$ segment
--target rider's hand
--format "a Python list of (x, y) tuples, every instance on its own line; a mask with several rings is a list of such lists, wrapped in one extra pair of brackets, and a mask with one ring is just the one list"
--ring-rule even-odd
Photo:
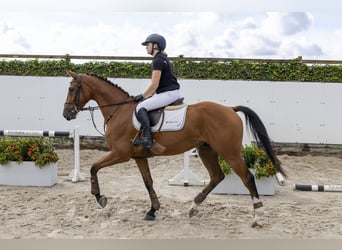
[(136, 96), (135, 95), (134, 100), (135, 102), (139, 102), (143, 100), (144, 98), (141, 94)]

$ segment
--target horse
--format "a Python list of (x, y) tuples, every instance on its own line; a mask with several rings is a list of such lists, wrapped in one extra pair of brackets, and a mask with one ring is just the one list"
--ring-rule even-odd
[[(277, 170), (285, 176), (286, 175), (272, 148), (269, 136), (262, 121), (256, 113), (250, 108), (243, 106), (228, 107), (214, 102), (201, 102), (187, 105), (186, 117), (183, 128), (178, 131), (162, 131), (152, 133), (154, 141), (148, 157), (176, 155), (196, 148), (199, 156), (208, 172), (210, 179), (208, 183), (194, 198), (189, 210), (189, 218), (195, 216), (199, 211), (199, 206), (206, 198), (209, 193), (224, 179), (224, 175), (218, 163), (218, 156), (222, 156), (229, 164), (242, 181), (250, 193), (254, 212), (252, 227), (262, 227), (263, 205), (259, 197), (253, 174), (248, 169), (241, 154), (243, 131), (243, 123), (237, 112), (244, 113), (248, 127), (257, 144), (264, 149)], [(160, 203), (154, 188), (145, 147), (132, 144), (132, 140), (137, 134), (137, 130), (132, 123), (133, 115), (137, 104), (129, 93), (107, 79), (95, 74), (81, 74), (67, 70), (68, 75), (72, 78), (64, 105), (63, 115), (66, 120), (76, 119), (78, 112), (89, 109), (100, 109), (106, 129), (104, 134), (109, 153), (93, 164), (90, 169), (91, 194), (95, 196), (97, 202), (103, 209), (107, 203), (107, 198), (101, 194), (97, 174), (100, 169), (116, 164), (126, 162), (131, 159), (135, 160), (150, 198), (151, 205), (145, 215), (144, 220), (154, 220), (157, 212), (160, 208)], [(84, 107), (89, 100), (94, 100), (98, 106), (86, 108)]]

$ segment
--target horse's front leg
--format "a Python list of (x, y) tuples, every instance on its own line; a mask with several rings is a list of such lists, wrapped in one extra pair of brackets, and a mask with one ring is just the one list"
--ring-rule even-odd
[(100, 194), (100, 189), (98, 181), (97, 173), (101, 168), (122, 162), (127, 161), (127, 159), (124, 159), (120, 157), (115, 153), (111, 152), (105, 156), (100, 160), (92, 165), (90, 172), (91, 176), (91, 194), (93, 194), (96, 198), (96, 200), (101, 207), (103, 208), (106, 206), (107, 202), (107, 198), (103, 195)]
[(104, 195), (100, 195), (100, 190), (98, 180), (97, 173), (100, 168), (95, 164), (92, 165), (91, 170), (91, 194), (93, 194), (96, 198), (97, 203), (103, 208), (105, 207), (107, 203), (107, 199)]
[(144, 218), (146, 220), (154, 220), (156, 216), (155, 217), (155, 212), (160, 209), (160, 204), (157, 196), (155, 191), (153, 187), (153, 179), (152, 179), (148, 163), (148, 160), (145, 158), (136, 158), (135, 160), (143, 178), (144, 183), (148, 191), (150, 197), (151, 203), (151, 207), (149, 211), (146, 214)]

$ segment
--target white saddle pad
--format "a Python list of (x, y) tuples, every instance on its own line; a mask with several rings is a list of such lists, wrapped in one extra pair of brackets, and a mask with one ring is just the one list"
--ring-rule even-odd
[[(188, 105), (185, 105), (185, 106), (179, 109), (175, 110), (169, 110), (165, 109), (164, 120), (162, 115), (158, 122), (155, 126), (151, 127), (151, 131), (153, 132), (164, 131), (177, 131), (182, 129), (184, 125), (185, 121), (186, 113)], [(140, 123), (137, 119), (134, 111), (132, 119), (134, 128), (139, 131), (140, 129), (141, 124)]]

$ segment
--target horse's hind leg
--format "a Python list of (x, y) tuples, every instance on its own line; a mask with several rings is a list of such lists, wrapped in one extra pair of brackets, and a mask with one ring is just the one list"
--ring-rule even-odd
[(254, 220), (252, 226), (253, 227), (262, 227), (260, 215), (261, 217), (263, 214), (263, 206), (261, 201), (260, 201), (258, 192), (256, 187), (255, 180), (255, 179), (252, 173), (248, 170), (242, 157), (240, 156), (236, 156), (238, 157), (227, 159), (229, 158), (225, 158), (226, 160), (230, 165), (233, 169), (235, 173), (239, 176), (246, 187), (249, 191), (250, 192), (253, 203), (254, 213)]
[(153, 181), (148, 164), (148, 160), (145, 158), (136, 158), (135, 160), (141, 173), (144, 182), (149, 194), (151, 202), (151, 207), (149, 211), (146, 214), (144, 219), (147, 220), (154, 220), (155, 218), (155, 212), (160, 209), (160, 204), (157, 196), (153, 187)]
[(210, 181), (208, 185), (195, 197), (192, 205), (189, 210), (189, 216), (191, 217), (197, 214), (198, 212), (198, 208), (197, 208), (205, 199), (210, 192), (224, 179), (224, 175), (218, 163), (218, 154), (207, 144), (205, 143), (203, 144), (197, 148), (198, 153), (204, 165), (207, 169), (210, 177)]

